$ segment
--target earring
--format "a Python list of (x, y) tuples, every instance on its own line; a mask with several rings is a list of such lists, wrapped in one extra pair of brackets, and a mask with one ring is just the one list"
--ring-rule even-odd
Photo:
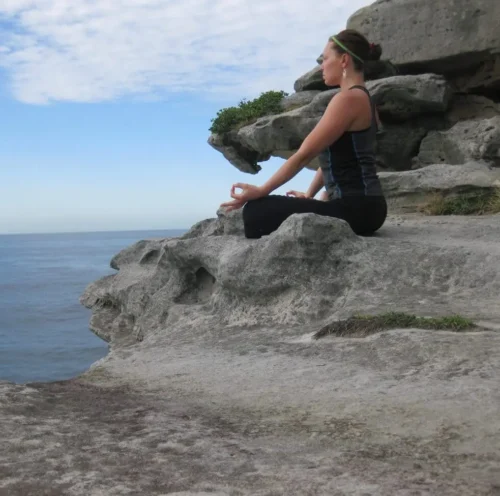
[(347, 75), (346, 70), (344, 67), (343, 72), (342, 74), (344, 79), (346, 78), (346, 73)]

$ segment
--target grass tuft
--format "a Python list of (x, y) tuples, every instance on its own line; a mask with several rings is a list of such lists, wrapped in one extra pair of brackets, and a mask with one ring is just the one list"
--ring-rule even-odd
[(325, 326), (314, 334), (314, 338), (318, 339), (327, 335), (363, 337), (372, 334), (385, 330), (400, 328), (416, 328), (434, 330), (450, 330), (458, 332), (467, 330), (471, 330), (477, 327), (470, 319), (457, 315), (429, 318), (409, 314), (394, 312), (390, 312), (384, 314), (372, 316), (366, 315), (357, 315), (345, 320), (334, 322)]
[(491, 188), (472, 193), (464, 193), (446, 197), (437, 192), (432, 199), (425, 205), (420, 208), (421, 212), (427, 215), (484, 215), (500, 213), (500, 188)]

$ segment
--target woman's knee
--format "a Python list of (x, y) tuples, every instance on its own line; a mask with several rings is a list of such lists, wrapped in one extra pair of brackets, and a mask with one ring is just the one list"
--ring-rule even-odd
[(244, 223), (250, 222), (251, 221), (255, 218), (256, 212), (258, 208), (258, 203), (257, 205), (258, 200), (252, 200), (248, 202), (243, 206), (242, 215)]
[(266, 204), (269, 198), (270, 197), (264, 197), (249, 201), (244, 205), (242, 214), (244, 222), (250, 221), (254, 220), (262, 215), (266, 208)]
[(259, 238), (262, 236), (260, 226), (262, 217), (263, 209), (263, 205), (262, 198), (260, 198), (255, 200), (251, 200), (244, 205), (242, 213), (245, 235), (248, 238)]

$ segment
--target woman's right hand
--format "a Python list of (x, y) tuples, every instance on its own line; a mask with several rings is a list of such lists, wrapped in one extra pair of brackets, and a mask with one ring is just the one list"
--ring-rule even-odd
[(300, 192), (299, 191), (291, 190), (286, 193), (286, 196), (299, 198), (308, 199), (310, 198), (306, 193)]

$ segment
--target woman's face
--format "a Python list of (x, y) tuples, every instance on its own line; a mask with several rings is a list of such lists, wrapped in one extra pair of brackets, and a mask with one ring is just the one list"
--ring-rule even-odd
[(330, 41), (326, 46), (322, 54), (323, 58), (321, 66), (323, 73), (323, 77), (324, 81), (327, 86), (339, 86), (342, 78), (342, 73), (344, 68), (343, 63), (344, 56), (339, 54), (333, 47), (334, 42)]

